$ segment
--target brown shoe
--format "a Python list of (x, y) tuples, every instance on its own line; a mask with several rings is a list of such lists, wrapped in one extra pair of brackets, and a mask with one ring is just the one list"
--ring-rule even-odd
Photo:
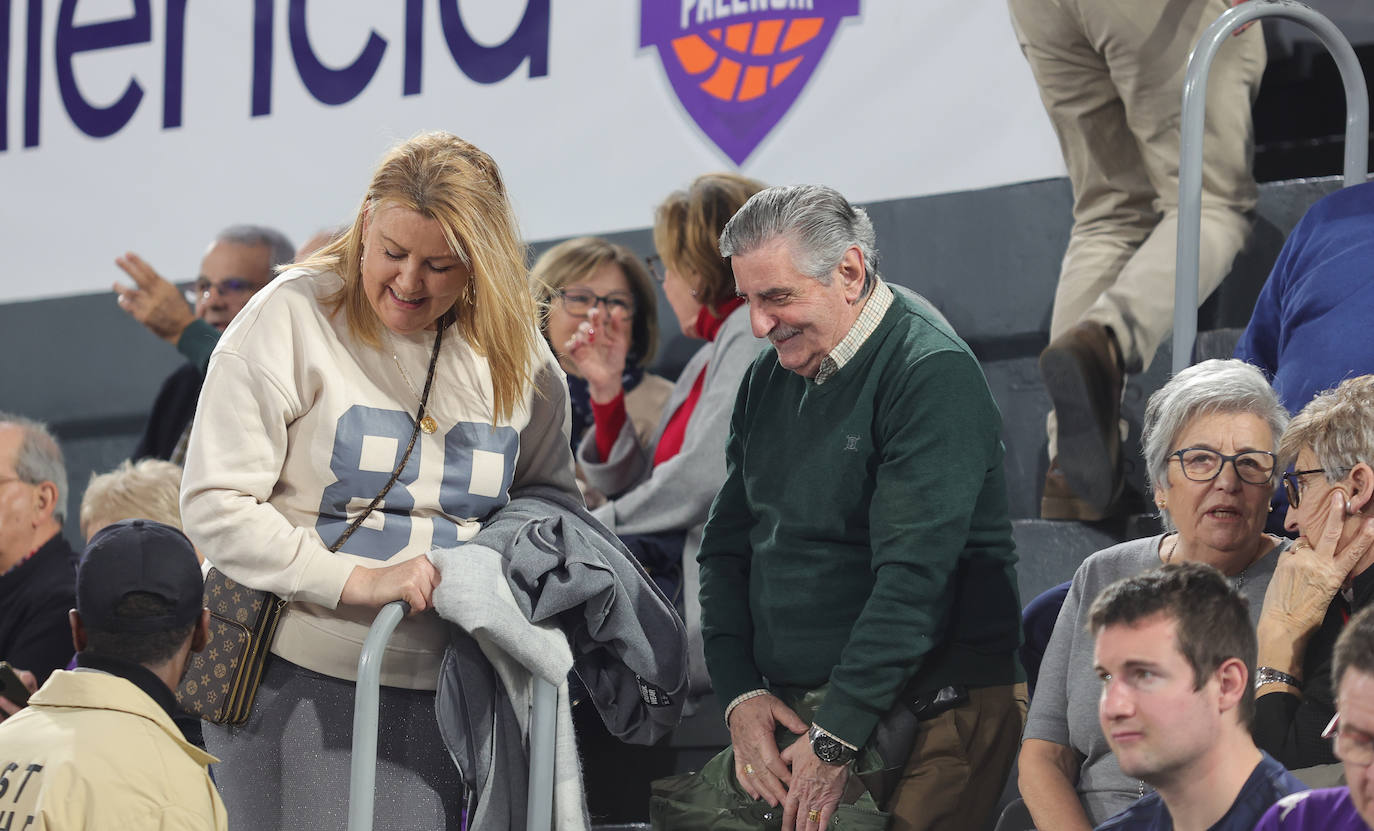
[(1057, 463), (1052, 462), (1045, 479), (1040, 506), (1040, 518), (1047, 520), (1067, 520), (1085, 522), (1095, 522), (1104, 519), (1107, 515), (1105, 511), (1094, 506), (1076, 496), (1070, 487)]
[(1121, 487), (1119, 422), (1124, 374), (1114, 355), (1115, 346), (1111, 332), (1096, 322), (1082, 322), (1051, 342), (1040, 355), (1039, 367), (1056, 414), (1058, 429), (1058, 465), (1071, 492), (1098, 513), (1104, 513), (1117, 498)]

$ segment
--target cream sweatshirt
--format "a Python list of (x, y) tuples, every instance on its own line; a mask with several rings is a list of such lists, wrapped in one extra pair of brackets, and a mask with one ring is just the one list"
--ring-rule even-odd
[[(182, 517), (187, 534), (211, 563), (243, 585), (272, 592), (289, 601), (271, 651), (306, 669), (354, 681), (362, 642), (377, 609), (339, 606), (341, 590), (355, 566), (382, 567), (471, 539), (484, 519), (505, 504), (511, 487), (544, 483), (575, 493), (566, 380), (542, 337), (536, 337), (536, 383), (508, 420), (492, 423), (492, 386), (488, 362), (468, 345), (455, 325), (446, 331), (426, 413), (439, 423), (433, 435), (420, 434), (404, 471), (383, 501), (336, 554), (327, 549), (383, 487), (406, 449), (425, 379), (435, 333), (401, 336), (384, 330), (381, 350), (369, 347), (352, 338), (341, 314), (330, 316), (320, 299), (338, 288), (342, 280), (334, 273), (293, 270), (256, 294), (221, 338), (212, 357), (191, 434), (181, 496)], [(393, 636), (382, 664), (383, 685), (434, 690), (446, 637), (442, 621), (431, 611), (404, 620)]]

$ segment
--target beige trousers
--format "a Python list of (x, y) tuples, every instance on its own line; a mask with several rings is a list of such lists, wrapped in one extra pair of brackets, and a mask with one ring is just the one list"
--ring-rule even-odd
[[(1229, 0), (1009, 0), (1014, 27), (1061, 145), (1073, 189), (1073, 226), (1054, 301), (1050, 335), (1053, 339), (1084, 319), (1110, 326), (1117, 338), (1128, 372), (1142, 371), (1172, 327), (1177, 221), (1180, 110), (1187, 56), (1205, 28), (1230, 5)], [(1205, 299), (1223, 278), (1248, 235), (1257, 193), (1251, 170), (1253, 132), (1250, 110), (1266, 62), (1261, 27), (1253, 26), (1221, 47), (1209, 73), (1205, 126), (1199, 299)]]
[(970, 690), (970, 701), (921, 724), (906, 767), (886, 808), (891, 814), (888, 831), (961, 831), (984, 828), (991, 820), (1017, 753), (1028, 706), (1027, 686), (1024, 682), (1011, 685)]

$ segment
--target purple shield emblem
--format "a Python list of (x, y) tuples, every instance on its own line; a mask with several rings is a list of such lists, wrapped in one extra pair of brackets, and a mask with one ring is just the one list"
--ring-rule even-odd
[(678, 0), (641, 0), (641, 46), (656, 46), (668, 78), (681, 103), (702, 130), (738, 165), (742, 163), (796, 101), (826, 50), (842, 18), (859, 14), (859, 0)]

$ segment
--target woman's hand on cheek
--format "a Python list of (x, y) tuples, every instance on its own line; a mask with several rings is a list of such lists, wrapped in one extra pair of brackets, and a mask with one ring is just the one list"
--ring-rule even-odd
[(1356, 535), (1342, 546), (1341, 541), (1345, 520), (1345, 494), (1334, 490), (1328, 498), (1327, 510), (1320, 535), (1313, 539), (1304, 535), (1280, 558), (1266, 593), (1261, 620), (1271, 625), (1279, 625), (1296, 639), (1305, 639), (1323, 620), (1332, 599), (1374, 542), (1374, 519), (1364, 519)]

